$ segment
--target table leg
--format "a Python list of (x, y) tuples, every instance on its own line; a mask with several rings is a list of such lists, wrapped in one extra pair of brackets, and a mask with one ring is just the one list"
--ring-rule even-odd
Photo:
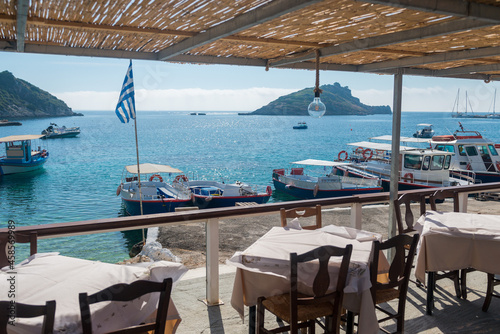
[(255, 334), (256, 330), (256, 307), (255, 305), (249, 307), (249, 334)]
[(346, 328), (346, 334), (353, 334), (354, 330), (354, 313), (350, 311), (347, 311)]
[(427, 315), (432, 315), (432, 311), (434, 307), (434, 302), (433, 298), (435, 286), (435, 272), (428, 272), (427, 294), (427, 303), (426, 307)]

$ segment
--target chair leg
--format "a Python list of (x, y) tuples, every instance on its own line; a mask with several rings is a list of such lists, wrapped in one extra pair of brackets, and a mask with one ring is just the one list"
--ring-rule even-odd
[(457, 298), (461, 298), (462, 296), (462, 292), (460, 282), (460, 275), (459, 277), (460, 271), (458, 270), (454, 271), (453, 270), (452, 278), (454, 282), (455, 290)]
[[(259, 301), (257, 306), (257, 310), (256, 321), (255, 323), (255, 317), (253, 320), (253, 329), (254, 327), (253, 333), (252, 332), (252, 319), (249, 319), (249, 334), (255, 334), (255, 326), (256, 328), (256, 333), (258, 334), (263, 333), (264, 323), (264, 313), (265, 311), (263, 306), (260, 300)], [(251, 306), (254, 307), (255, 309), (255, 306)]]
[(460, 272), (461, 290), (461, 295), (463, 299), (467, 299), (467, 280), (466, 276), (467, 276), (468, 269), (462, 269)]
[(486, 295), (485, 300), (483, 304), (482, 309), (483, 312), (487, 312), (488, 308), (489, 308), (492, 297), (493, 291), (493, 287), (494, 275), (489, 273), (488, 274), (488, 279)]

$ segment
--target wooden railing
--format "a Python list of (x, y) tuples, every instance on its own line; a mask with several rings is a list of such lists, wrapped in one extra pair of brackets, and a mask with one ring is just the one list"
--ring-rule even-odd
[[(219, 250), (219, 219), (266, 215), (278, 213), (281, 208), (289, 209), (301, 206), (314, 206), (318, 204), (323, 208), (344, 207), (351, 207), (351, 227), (362, 229), (361, 213), (363, 205), (381, 203), (390, 203), (390, 192), (343, 197), (282, 202), (253, 206), (247, 206), (185, 211), (181, 212), (115, 218), (51, 224), (16, 227), (16, 235), (29, 236), (35, 234), (40, 239), (100, 233), (116, 231), (122, 231), (156, 227), (172, 224), (180, 224), (198, 222), (206, 222), (207, 254), (207, 293), (207, 304), (217, 304), (219, 300), (219, 276), (218, 272)], [(460, 211), (467, 212), (467, 198), (469, 194), (500, 191), (500, 182), (457, 187), (437, 188), (430, 188), (422, 190), (404, 191), (429, 196), (439, 189), (450, 189), (459, 193), (459, 199)], [(8, 228), (1, 228), (0, 233), (0, 249), (6, 249), (9, 233)], [(7, 253), (0, 251), (0, 266), (8, 265)]]

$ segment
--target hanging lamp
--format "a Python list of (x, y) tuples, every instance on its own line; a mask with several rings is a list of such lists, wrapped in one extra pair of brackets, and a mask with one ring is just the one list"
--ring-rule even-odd
[(320, 54), (319, 50), (316, 50), (316, 85), (314, 90), (315, 96), (313, 101), (309, 104), (308, 108), (308, 112), (311, 117), (318, 118), (322, 117), (325, 113), (326, 112), (326, 108), (325, 104), (321, 101), (320, 97), (320, 93), (323, 91), (319, 88), (319, 64)]

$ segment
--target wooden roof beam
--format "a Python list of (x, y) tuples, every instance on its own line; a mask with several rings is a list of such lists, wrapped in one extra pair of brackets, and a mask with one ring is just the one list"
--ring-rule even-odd
[(322, 1), (323, 0), (275, 0), (261, 7), (235, 17), (227, 21), (208, 29), (200, 34), (184, 40), (172, 46), (166, 48), (158, 53), (158, 60), (166, 60), (203, 45), (213, 42), (217, 40), (237, 33), (244, 30), (271, 20), (283, 15)]
[(26, 27), (28, 12), (29, 4), (29, 0), (18, 0), (17, 3), (16, 31), (16, 48), (18, 52), (24, 52), (25, 35)]
[(389, 6), (409, 9), (434, 13), (444, 15), (463, 17), (480, 20), (496, 24), (500, 24), (500, 7), (464, 0), (459, 1), (455, 0), (358, 0), (364, 2)]
[(360, 71), (367, 72), (377, 72), (377, 71), (395, 68), (406, 67), (419, 66), (428, 64), (448, 62), (458, 60), (475, 59), (492, 56), (500, 56), (500, 47), (487, 47), (489, 48), (484, 48), (446, 52), (438, 53), (416, 57), (411, 57), (395, 60), (386, 61), (364, 65), (359, 66)]
[[(467, 30), (484, 28), (495, 24), (485, 22), (465, 19), (456, 19), (458, 20), (448, 21), (420, 28), (406, 30), (357, 40), (319, 49), (321, 57), (325, 57), (370, 49), (407, 42), (455, 33)], [(314, 60), (316, 55), (313, 51), (297, 57), (279, 60), (274, 62), (271, 59), (271, 66), (281, 66), (293, 63)]]
[(466, 74), (471, 74), (489, 72), (500, 72), (500, 63), (495, 63), (497, 64), (479, 65), (464, 66), (441, 70), (439, 71), (441, 76), (452, 76)]

